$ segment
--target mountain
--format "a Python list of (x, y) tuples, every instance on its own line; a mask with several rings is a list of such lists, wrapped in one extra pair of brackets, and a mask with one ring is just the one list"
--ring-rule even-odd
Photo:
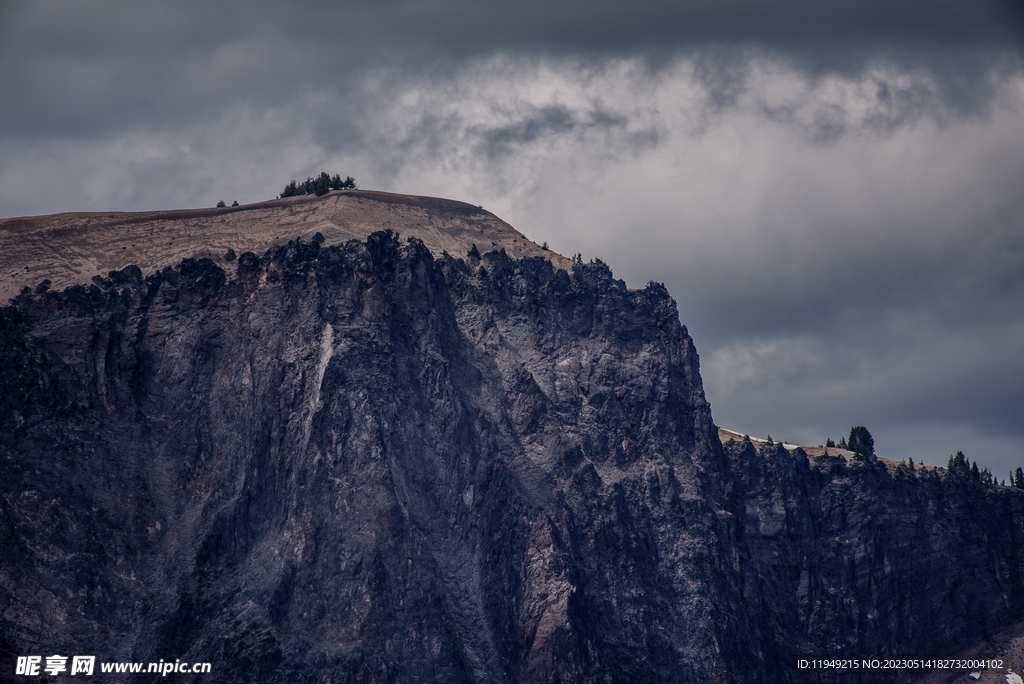
[[(0, 222), (3, 286), (22, 292), (0, 311), (0, 549), (0, 669), (12, 673), (17, 655), (92, 654), (104, 662), (210, 662), (213, 674), (174, 675), (184, 681), (253, 682), (813, 682), (823, 675), (796, 667), (798, 657), (948, 656), (976, 646), (1024, 617), (1024, 491), (878, 461), (855, 461), (741, 440), (721, 441), (702, 388), (697, 352), (664, 286), (629, 291), (602, 262), (575, 263), (538, 247), (486, 211), (457, 202), (359, 191), (228, 209), (134, 215), (63, 215)], [(833, 681), (895, 681), (909, 673), (841, 673)], [(113, 681), (151, 681), (153, 674), (122, 674)]]

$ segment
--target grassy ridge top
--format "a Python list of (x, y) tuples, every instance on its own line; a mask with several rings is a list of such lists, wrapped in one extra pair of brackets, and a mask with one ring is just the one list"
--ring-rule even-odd
[(535, 244), (498, 217), (478, 207), (454, 200), (362, 190), (335, 191), (321, 197), (301, 196), (234, 207), (127, 213), (67, 213), (44, 216), (0, 219), (0, 304), (5, 303), (25, 286), (33, 287), (45, 279), (56, 289), (90, 282), (91, 278), (134, 263), (146, 273), (179, 263), (182, 259), (206, 257), (226, 266), (225, 254), (232, 249), (238, 254), (249, 251), (261, 254), (269, 248), (295, 238), (310, 239), (319, 231), (329, 245), (353, 239), (363, 239), (376, 230), (395, 229), (402, 238), (418, 237), (438, 256), (445, 251), (457, 257), (464, 256), (474, 243), (481, 252), (503, 248), (512, 257), (543, 256), (566, 269), (571, 261)]

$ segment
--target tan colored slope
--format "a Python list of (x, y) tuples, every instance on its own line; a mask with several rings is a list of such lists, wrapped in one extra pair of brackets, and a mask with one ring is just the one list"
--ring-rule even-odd
[(79, 283), (89, 283), (92, 277), (135, 263), (146, 274), (178, 263), (185, 258), (210, 257), (225, 267), (224, 255), (230, 248), (238, 254), (249, 251), (261, 254), (271, 247), (298, 237), (307, 240), (320, 231), (328, 245), (364, 238), (376, 230), (398, 230), (402, 241), (411, 236), (421, 239), (437, 256), (444, 251), (462, 258), (474, 243), (481, 253), (502, 248), (512, 257), (543, 256), (564, 269), (572, 265), (567, 258), (541, 248), (496, 216), (478, 207), (452, 200), (359, 190), (330, 193), (322, 197), (303, 196), (229, 208), (130, 213), (69, 213), (46, 216), (0, 219), (0, 306), (26, 286), (33, 287), (47, 278), (55, 290)]

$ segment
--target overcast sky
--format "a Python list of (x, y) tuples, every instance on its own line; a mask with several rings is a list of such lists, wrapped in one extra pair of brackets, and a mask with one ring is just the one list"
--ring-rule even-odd
[(942, 464), (958, 449), (999, 475), (1024, 462), (1024, 15), (1019, 2), (975, 0), (749, 0), (559, 1), (381, 0), (372, 3), (112, 0), (0, 1), (0, 217), (86, 210), (153, 210), (272, 199), (288, 181), (325, 171), (354, 175), (361, 187), (450, 197), (484, 205), (533, 239), (561, 252), (603, 258), (633, 288), (652, 280), (666, 282), (699, 349), (706, 390), (717, 424), (742, 432), (809, 444), (843, 436), (855, 423), (869, 426), (881, 456)]

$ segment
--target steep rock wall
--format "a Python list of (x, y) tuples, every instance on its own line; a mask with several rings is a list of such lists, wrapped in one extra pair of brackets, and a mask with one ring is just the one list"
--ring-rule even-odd
[[(800, 450), (791, 453), (778, 444), (758, 449), (749, 442), (730, 441), (724, 447), (733, 472), (728, 485), (730, 502), (741, 518), (738, 543), (745, 559), (744, 597), (760, 624), (771, 633), (787, 678), (801, 679), (793, 664), (800, 657), (951, 657), (991, 638), (1024, 615), (1024, 490), (977, 484), (966, 478), (949, 477), (944, 470), (848, 460), (837, 456), (810, 459)], [(820, 681), (911, 681), (913, 672), (897, 673), (869, 672), (827, 677)]]
[(388, 233), (330, 248), (295, 241), (262, 257), (244, 253), (231, 277), (210, 260), (188, 261), (146, 277), (129, 267), (92, 286), (23, 295), (1, 313), (3, 393), (0, 403), (0, 547), (0, 624), (4, 654), (97, 653), (102, 659), (211, 661), (218, 681), (475, 681), (736, 681), (775, 673), (770, 644), (745, 613), (734, 515), (721, 506), (726, 463), (702, 390), (696, 352), (663, 286), (629, 292), (602, 263), (576, 266), (571, 275), (538, 258), (514, 261), (498, 251), (470, 263), (432, 256), (418, 240), (399, 245)]

